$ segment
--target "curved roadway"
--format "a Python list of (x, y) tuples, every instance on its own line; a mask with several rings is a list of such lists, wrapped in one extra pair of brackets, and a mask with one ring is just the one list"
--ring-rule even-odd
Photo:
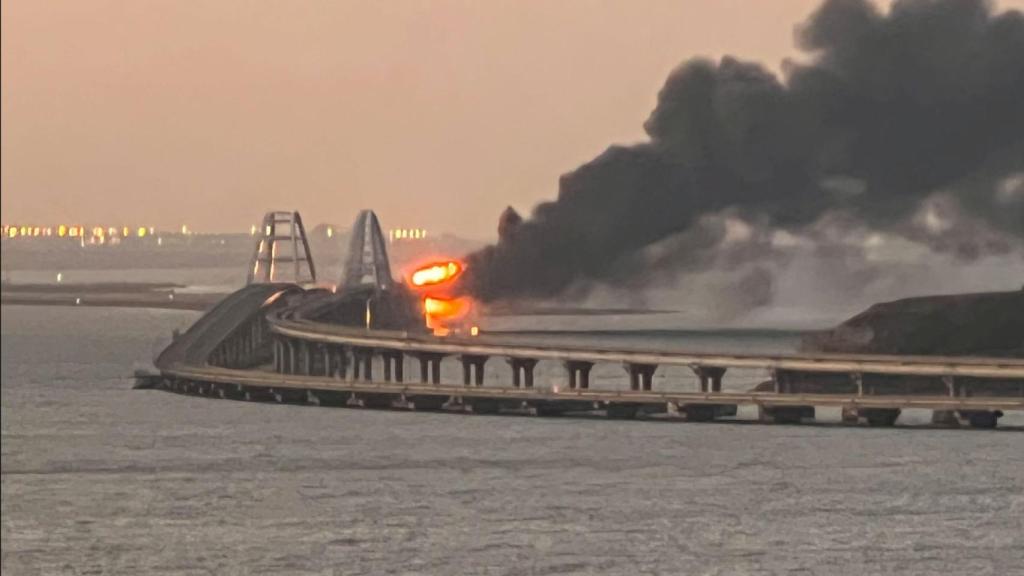
[(157, 369), (164, 370), (176, 365), (184, 364), (196, 367), (202, 367), (213, 350), (238, 327), (247, 322), (267, 304), (280, 294), (292, 290), (302, 290), (297, 285), (286, 283), (262, 283), (249, 285), (229, 295), (195, 322), (188, 330), (179, 336), (165, 349), (161, 352), (154, 362)]

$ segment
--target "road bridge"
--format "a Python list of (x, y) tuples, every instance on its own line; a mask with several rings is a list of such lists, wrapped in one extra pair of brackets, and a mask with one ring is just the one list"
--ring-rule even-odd
[[(299, 282), (315, 280), (315, 270), (298, 213), (269, 213), (254, 251), (249, 285), (224, 299), (171, 344), (154, 362), (161, 375), (147, 382), (163, 389), (229, 398), (387, 408), (481, 412), (513, 411), (547, 415), (598, 411), (613, 417), (629, 418), (647, 414), (678, 414), (688, 420), (710, 420), (735, 416), (738, 406), (756, 405), (761, 421), (794, 422), (813, 419), (816, 406), (840, 406), (845, 421), (892, 425), (905, 407), (935, 410), (936, 420), (992, 428), (1005, 410), (1024, 411), (1024, 359), (836, 354), (731, 354), (525, 344), (498, 336), (440, 337), (425, 333), (372, 329), (370, 302), (396, 293), (379, 223), (371, 211), (362, 211), (357, 219), (338, 295), (321, 289), (300, 287)], [(325, 320), (324, 309), (354, 302), (361, 318), (364, 305), (365, 298), (365, 326), (356, 328)], [(765, 379), (752, 390), (736, 390), (722, 383), (737, 371), (758, 371)], [(593, 369), (611, 364), (621, 366), (625, 389), (592, 380)], [(693, 375), (693, 389), (682, 388), (679, 377), (655, 379), (656, 372), (681, 367)], [(537, 385), (535, 373), (540, 362), (557, 365), (563, 377)], [(290, 263), (295, 283), (275, 282), (275, 271), (287, 269)], [(448, 372), (441, 366), (455, 362), (461, 366), (461, 383)], [(412, 370), (415, 382), (406, 382), (406, 360), (420, 370)], [(292, 248), (288, 255), (277, 250), (278, 243)], [(502, 377), (485, 379), (487, 371)]]
[[(757, 406), (763, 421), (797, 422), (814, 417), (814, 407), (840, 407), (846, 420), (892, 425), (903, 408), (933, 409), (945, 421), (957, 420), (989, 428), (1004, 411), (1024, 411), (1024, 359), (823, 354), (719, 354), (582, 347), (525, 345), (493, 336), (455, 338), (348, 327), (299, 318), (289, 300), (301, 301), (307, 292), (293, 284), (252, 284), (230, 296), (201, 319), (157, 358), (160, 389), (229, 398), (353, 406), (488, 413), (506, 411), (548, 415), (598, 411), (617, 418), (670, 412), (692, 421), (735, 416), (737, 406)], [(696, 375), (694, 390), (658, 390), (652, 375), (662, 366), (687, 367)], [(763, 369), (769, 385), (746, 391), (723, 390), (722, 382), (730, 369)], [(599, 364), (622, 365), (628, 389), (612, 390), (590, 385), (590, 369)], [(560, 363), (565, 369), (563, 383), (536, 386), (533, 377), (534, 368), (539, 361)], [(462, 364), (462, 382), (443, 381), (441, 365), (447, 361)], [(887, 381), (917, 378), (917, 391), (886, 389)], [(507, 372), (506, 385), (485, 385), (484, 370)], [(403, 367), (408, 356), (420, 369), (408, 383)], [(489, 361), (493, 358), (505, 359), (507, 368)]]

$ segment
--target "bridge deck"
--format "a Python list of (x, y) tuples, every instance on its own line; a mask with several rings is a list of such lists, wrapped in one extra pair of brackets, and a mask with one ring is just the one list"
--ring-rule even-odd
[(164, 376), (187, 380), (263, 388), (338, 392), (360, 394), (388, 394), (412, 396), (458, 397), (480, 399), (499, 399), (529, 401), (570, 402), (582, 401), (615, 404), (629, 403), (642, 404), (725, 404), (767, 406), (821, 406), (875, 408), (916, 408), (938, 410), (1024, 410), (1024, 397), (966, 397), (895, 395), (852, 396), (844, 394), (787, 394), (767, 392), (670, 392), (527, 388), (414, 383), (346, 381), (326, 377), (287, 375), (261, 370), (241, 370), (209, 367), (201, 368), (177, 365), (163, 371)]
[[(690, 420), (734, 416), (736, 406), (758, 406), (763, 419), (802, 417), (810, 407), (841, 407), (844, 420), (849, 416), (892, 422), (903, 408), (927, 409), (971, 419), (972, 425), (993, 427), (1000, 411), (1024, 411), (1024, 359), (823, 354), (722, 354), (526, 344), (497, 336), (446, 338), (400, 332), (371, 331), (302, 319), (282, 295), (302, 289), (289, 284), (253, 285), (232, 294), (193, 325), (155, 360), (161, 374), (155, 385), (166, 389), (225, 397), (386, 407), (402, 406), (429, 409), (465, 406), (475, 412), (528, 408), (547, 413), (605, 410), (611, 415), (669, 411), (676, 405)], [(722, 376), (728, 368), (768, 370), (776, 385), (772, 391), (721, 391)], [(650, 390), (656, 366), (683, 366), (695, 369), (700, 379), (700, 391)], [(592, 363), (626, 364), (630, 377), (630, 390), (590, 389), (586, 379)], [(568, 386), (532, 386), (535, 361), (565, 362)], [(920, 376), (933, 382), (915, 394), (904, 388), (885, 391), (863, 384), (876, 376)], [(484, 385), (483, 366), (488, 356), (512, 359), (512, 385)], [(463, 384), (441, 383), (441, 359), (455, 356), (462, 362)], [(403, 383), (402, 354), (419, 357), (421, 383)], [(820, 383), (804, 390), (792, 387), (789, 375), (802, 372)], [(384, 381), (372, 380), (371, 368), (377, 357), (383, 362)], [(933, 384), (940, 377), (948, 393), (940, 395)], [(995, 379), (995, 388), (978, 385)], [(851, 378), (821, 377), (830, 373)], [(273, 368), (257, 367), (270, 360)]]
[(813, 354), (769, 355), (718, 354), (676, 352), (652, 352), (545, 346), (526, 346), (484, 337), (468, 339), (417, 337), (395, 332), (390, 333), (362, 331), (324, 323), (276, 318), (271, 321), (273, 331), (285, 337), (308, 341), (410, 352), (429, 352), (452, 355), (502, 356), (564, 361), (612, 362), (661, 365), (706, 366), (842, 373), (874, 373), (898, 375), (945, 376), (967, 376), (989, 378), (1024, 379), (1024, 359), (921, 356)]

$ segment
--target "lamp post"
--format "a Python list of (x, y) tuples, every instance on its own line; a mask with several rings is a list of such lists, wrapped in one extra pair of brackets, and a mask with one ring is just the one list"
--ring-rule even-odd
[(371, 303), (375, 296), (372, 295), (367, 298), (366, 302), (365, 315), (365, 324), (366, 330), (370, 330), (371, 328), (372, 315), (371, 310)]

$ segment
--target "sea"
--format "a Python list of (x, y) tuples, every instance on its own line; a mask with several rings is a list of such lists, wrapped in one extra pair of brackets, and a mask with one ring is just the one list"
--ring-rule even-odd
[[(830, 575), (913, 574), (1024, 574), (1024, 436), (1019, 429), (987, 431), (909, 427), (886, 429), (835, 426), (839, 414), (823, 414), (819, 425), (693, 424), (654, 420), (614, 421), (597, 418), (542, 418), (357, 410), (239, 402), (132, 389), (134, 369), (146, 366), (175, 329), (184, 329), (198, 316), (193, 312), (132, 309), (4, 306), (2, 312), (0, 407), (2, 414), (2, 574), (239, 574), (428, 574), (535, 575), (558, 574)], [(799, 334), (780, 331), (646, 331), (520, 333), (516, 338), (606, 346), (787, 352), (798, 347)], [(727, 389), (755, 386), (763, 374), (726, 375)], [(623, 379), (620, 366), (596, 375), (597, 386)], [(682, 386), (683, 374), (666, 372), (654, 386)], [(557, 367), (546, 367), (538, 374), (541, 385), (558, 379)]]

